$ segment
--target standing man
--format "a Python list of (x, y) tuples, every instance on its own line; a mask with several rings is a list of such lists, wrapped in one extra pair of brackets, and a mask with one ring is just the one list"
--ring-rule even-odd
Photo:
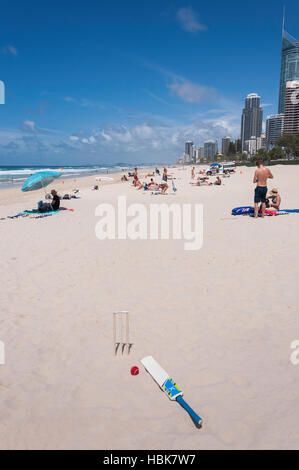
[(262, 160), (257, 160), (256, 163), (257, 168), (254, 175), (253, 182), (257, 185), (255, 189), (254, 198), (254, 215), (256, 219), (258, 216), (258, 206), (260, 202), (262, 205), (262, 218), (264, 217), (266, 205), (267, 185), (267, 179), (269, 178), (273, 179), (273, 176), (269, 168), (264, 168)]

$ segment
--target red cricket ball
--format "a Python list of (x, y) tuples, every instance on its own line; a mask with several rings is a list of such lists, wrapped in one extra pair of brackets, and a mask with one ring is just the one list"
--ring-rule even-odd
[(133, 366), (130, 371), (131, 371), (131, 375), (135, 375), (134, 376), (139, 374), (139, 368), (137, 366)]

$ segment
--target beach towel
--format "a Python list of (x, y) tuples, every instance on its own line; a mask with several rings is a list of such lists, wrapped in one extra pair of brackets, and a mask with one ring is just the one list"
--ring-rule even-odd
[(43, 213), (40, 212), (36, 209), (32, 210), (26, 210), (19, 213), (13, 216), (8, 216), (5, 218), (12, 219), (16, 219), (20, 217), (24, 217), (34, 219), (48, 217), (59, 213), (63, 211), (69, 211), (73, 212), (75, 210), (73, 209), (59, 209), (55, 211), (51, 211)]
[[(299, 209), (280, 209), (276, 211), (270, 209), (266, 209), (264, 214), (271, 216), (284, 215), (292, 213), (299, 213)], [(232, 209), (232, 215), (254, 215), (254, 207), (250, 206), (242, 206), (244, 207), (239, 207)]]

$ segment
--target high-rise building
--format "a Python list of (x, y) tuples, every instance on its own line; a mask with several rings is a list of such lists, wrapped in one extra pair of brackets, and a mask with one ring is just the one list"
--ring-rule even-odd
[(244, 151), (245, 151), (251, 156), (255, 154), (257, 150), (257, 140), (255, 137), (251, 137), (251, 138), (246, 140), (244, 143)]
[(260, 137), (262, 132), (262, 127), (263, 111), (260, 105), (260, 97), (257, 93), (248, 94), (245, 100), (245, 107), (243, 108), (241, 124), (241, 131), (242, 151), (246, 150), (245, 149), (245, 141), (250, 139), (252, 136), (256, 137)]
[(283, 113), (280, 114), (270, 115), (267, 117), (266, 124), (266, 148), (267, 150), (271, 150), (275, 145), (275, 141), (280, 137), (283, 131), (284, 115)]
[(224, 155), (228, 155), (229, 147), (231, 140), (229, 136), (222, 138), (222, 154)]
[(209, 140), (205, 142), (204, 143), (204, 157), (208, 159), (213, 159), (218, 152), (218, 141), (216, 140)]
[(200, 162), (200, 160), (204, 158), (204, 149), (203, 147), (199, 147), (199, 148), (195, 150), (195, 158), (196, 156), (195, 160), (196, 162)]
[(299, 131), (299, 80), (297, 81), (288, 81), (286, 84), (285, 99), (284, 114), (284, 118), (283, 133), (295, 133)]
[(192, 162), (194, 158), (194, 145), (192, 141), (187, 141), (185, 144), (185, 153), (187, 157), (187, 161)]
[(299, 41), (286, 32), (284, 28), (284, 19), (283, 22), (282, 37), (281, 60), (280, 83), (279, 100), (278, 109), (278, 113), (283, 113), (284, 111), (285, 98), (286, 84), (289, 81), (299, 80)]
[(251, 156), (255, 154), (258, 150), (266, 148), (265, 147), (266, 139), (265, 134), (261, 134), (261, 136), (259, 137), (252, 136), (251, 138), (246, 140), (244, 144), (244, 151), (246, 151)]

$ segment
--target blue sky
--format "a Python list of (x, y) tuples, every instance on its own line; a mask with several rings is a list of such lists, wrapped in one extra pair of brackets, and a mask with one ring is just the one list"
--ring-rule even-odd
[[(211, 2), (202, 1), (160, 0), (95, 1), (73, 2), (63, 0), (23, 1), (1, 0), (0, 61), (0, 79), (6, 84), (5, 104), (0, 106), (0, 164), (88, 164), (126, 162), (163, 162), (176, 160), (183, 151), (185, 140), (192, 139), (197, 147), (210, 138), (239, 137), (241, 112), (245, 95), (256, 91), (261, 95), (265, 116), (277, 112), (280, 63), (282, 4), (278, 1), (253, 0), (249, 2), (215, 0)], [(286, 29), (295, 37), (299, 37), (299, 2), (286, 0)]]

